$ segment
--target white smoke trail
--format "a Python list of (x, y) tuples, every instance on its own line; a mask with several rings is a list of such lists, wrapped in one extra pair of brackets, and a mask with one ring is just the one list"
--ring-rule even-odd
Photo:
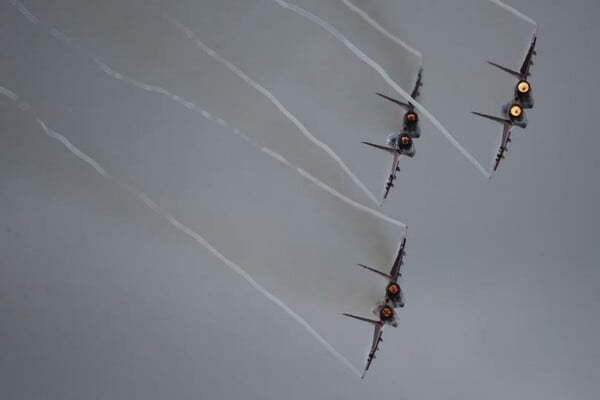
[(296, 5), (288, 3), (282, 0), (274, 0), (277, 4), (286, 9), (288, 9), (318, 25), (333, 35), (357, 56), (374, 70), (398, 93), (404, 98), (411, 103), (426, 117), (430, 120), (433, 124), (451, 144), (465, 156), (486, 178), (490, 177), (488, 172), (452, 135), (427, 109), (414, 99), (395, 82), (380, 65), (366, 55), (336, 29), (327, 22)]
[(239, 129), (231, 127), (229, 123), (221, 118), (215, 116), (191, 102), (180, 97), (163, 88), (147, 84), (128, 77), (116, 71), (107, 65), (94, 58), (95, 63), (109, 76), (143, 90), (164, 95), (168, 97), (175, 102), (191, 110), (197, 111), (205, 118), (227, 129), (254, 147), (259, 147), (263, 152), (292, 170), (296, 171), (302, 176), (308, 179), (320, 188), (328, 192), (338, 199), (351, 206), (392, 224), (401, 227), (405, 230), (407, 229), (405, 224), (352, 200), (321, 181), (307, 172), (296, 167), (281, 155), (266, 147), (262, 147), (247, 135), (243, 134)]
[(163, 95), (169, 98), (176, 103), (184, 106), (189, 109), (200, 113), (206, 119), (228, 130), (252, 146), (259, 148), (265, 153), (285, 166), (297, 172), (302, 176), (308, 179), (320, 188), (326, 191), (345, 203), (353, 207), (406, 230), (407, 226), (401, 222), (387, 216), (350, 199), (333, 188), (311, 175), (307, 172), (296, 167), (281, 155), (266, 147), (262, 147), (254, 140), (242, 132), (237, 128), (232, 128), (228, 122), (199, 107), (195, 104), (177, 95), (173, 94), (164, 88), (144, 83), (131, 78), (116, 71), (99, 60), (94, 58), (94, 62), (98, 65), (101, 70), (115, 79), (143, 90)]
[(400, 39), (388, 31), (382, 26), (370, 17), (367, 12), (357, 6), (349, 0), (341, 0), (341, 2), (358, 15), (382, 34), (420, 59), (421, 66), (423, 57), (422, 53), (410, 46), (405, 42)]
[(264, 96), (289, 120), (293, 123), (306, 138), (318, 147), (325, 151), (342, 169), (352, 180), (374, 203), (379, 204), (378, 200), (354, 173), (349, 168), (339, 156), (326, 144), (319, 140), (268, 90), (251, 78), (241, 70), (205, 44), (195, 35), (193, 31), (184, 25), (175, 18), (165, 14), (164, 17), (197, 45), (197, 47), (228, 69)]
[(101, 166), (96, 161), (80, 150), (74, 145), (65, 137), (57, 132), (52, 130), (41, 120), (36, 118), (36, 120), (40, 126), (44, 131), (46, 135), (53, 139), (58, 141), (73, 154), (78, 158), (86, 163), (96, 170), (96, 172), (105, 178), (112, 179), (112, 176)]
[(295, 166), (281, 155), (265, 147), (261, 147), (261, 151), (280, 162), (286, 166), (300, 174), (300, 175), (327, 192), (349, 205), (359, 210), (363, 211), (384, 221), (403, 228), (406, 234), (407, 226), (404, 224), (377, 211), (363, 205), (341, 194), (331, 187), (318, 179), (303, 169)]
[(25, 5), (20, 2), (16, 0), (11, 0), (10, 3), (13, 6), (30, 22), (33, 24), (37, 24), (40, 20), (28, 10), (25, 6)]
[(5, 88), (0, 86), (0, 93), (14, 102), (15, 102), (18, 100), (18, 96), (16, 94), (9, 90)]
[[(115, 70), (94, 56), (89, 56), (100, 70), (112, 78), (123, 82), (139, 89), (165, 96), (169, 98), (176, 103), (201, 114), (204, 118), (225, 128), (230, 130), (233, 134), (239, 137), (254, 147), (260, 148), (263, 152), (281, 163), (287, 167), (297, 172), (303, 177), (309, 180), (320, 188), (326, 191), (345, 203), (353, 207), (376, 217), (377, 218), (403, 228), (406, 232), (407, 226), (403, 223), (387, 216), (375, 210), (369, 208), (349, 198), (305, 171), (298, 168), (277, 153), (265, 147), (261, 147), (257, 142), (241, 131), (237, 128), (231, 127), (229, 123), (221, 118), (215, 116), (191, 102), (161, 87), (145, 83), (129, 77)], [(77, 46), (75, 41), (53, 27), (52, 30), (56, 33), (52, 35), (66, 45), (82, 51), (84, 51)], [(16, 96), (11, 92), (4, 89), (8, 93), (4, 93), (7, 97)]]
[[(71, 153), (76, 157), (93, 168), (101, 176), (114, 182), (140, 199), (144, 205), (166, 220), (175, 228), (192, 239), (206, 249), (230, 269), (239, 275), (264, 296), (279, 307), (297, 322), (338, 360), (355, 374), (360, 377), (360, 372), (328, 342), (302, 317), (281, 300), (262, 286), (241, 267), (229, 259), (198, 233), (178, 220), (173, 216), (165, 211), (144, 193), (125, 183), (116, 178), (90, 156), (79, 149), (65, 136), (49, 128), (43, 120), (36, 118), (37, 123), (48, 137), (59, 142)], [(0, 86), (0, 93), (14, 93)]]
[(537, 32), (537, 22), (528, 16), (517, 10), (511, 6), (505, 3), (500, 0), (488, 0), (491, 2), (511, 13), (518, 17), (519, 18), (535, 26)]

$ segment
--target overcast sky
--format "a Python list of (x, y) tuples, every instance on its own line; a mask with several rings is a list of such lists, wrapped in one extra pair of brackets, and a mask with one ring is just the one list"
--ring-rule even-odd
[[(390, 163), (386, 155), (359, 144), (363, 140), (382, 142), (401, 122), (401, 110), (373, 94), (378, 91), (400, 98), (389, 81), (410, 92), (419, 63), (425, 65), (421, 102), (486, 169), (494, 155), (501, 127), (472, 117), (471, 110), (495, 114), (512, 93), (513, 78), (484, 64), (489, 59), (517, 67), (533, 32), (533, 26), (485, 0), (387, 0), (353, 1), (387, 30), (424, 55), (423, 60), (374, 28), (339, 0), (295, 0), (295, 4), (326, 21), (361, 51), (362, 59), (327, 30), (273, 0), (119, 1), (28, 0), (0, 2), (0, 397), (10, 399), (282, 399), (357, 399), (393, 396), (404, 399), (596, 399), (600, 393), (598, 228), (600, 196), (596, 104), (600, 8), (594, 1), (546, 2), (539, 0), (510, 2), (539, 23), (538, 54), (531, 79), (537, 107), (530, 111), (527, 131), (515, 130), (508, 154), (494, 178), (488, 181), (429, 121), (424, 121), (415, 159), (402, 159), (395, 190), (381, 209), (371, 199), (380, 196)], [(381, 351), (362, 382), (353, 370), (362, 370), (371, 338), (371, 327), (340, 316), (344, 312), (367, 316), (386, 283), (356, 266), (358, 262), (389, 269), (406, 223), (408, 227), (407, 259), (401, 283), (408, 299), (397, 329), (386, 328)], [(388, 80), (366, 63), (367, 59), (384, 69)]]

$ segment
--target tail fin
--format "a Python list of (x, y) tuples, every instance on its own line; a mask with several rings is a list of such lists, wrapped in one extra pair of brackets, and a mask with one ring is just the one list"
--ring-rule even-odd
[(398, 149), (391, 147), (379, 145), (367, 142), (362, 142), (362, 143), (375, 148), (386, 151), (394, 155), (399, 153)]
[(381, 93), (377, 92), (376, 93), (377, 95), (398, 105), (408, 110), (409, 109), (411, 108), (411, 105), (408, 103), (403, 102), (399, 100), (389, 97)]
[(351, 314), (344, 313), (343, 315), (349, 317), (365, 322), (374, 325), (382, 325), (382, 322), (380, 321), (370, 319), (356, 316)]
[(503, 125), (506, 124), (512, 124), (510, 123), (512, 122), (507, 119), (497, 117), (490, 115), (477, 112), (472, 112), (472, 114), (474, 114), (484, 118), (489, 119), (493, 121), (497, 122)]
[(357, 264), (361, 267), (371, 271), (379, 275), (391, 280), (392, 278), (390, 275), (375, 269), (368, 266), (361, 264)]
[(521, 79), (522, 75), (520, 72), (515, 71), (511, 69), (498, 64), (490, 61), (487, 63), (497, 68), (514, 76)]

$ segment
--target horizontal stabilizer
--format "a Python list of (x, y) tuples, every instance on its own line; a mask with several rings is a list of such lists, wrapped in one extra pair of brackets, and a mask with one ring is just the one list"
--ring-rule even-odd
[(368, 142), (362, 142), (362, 143), (375, 148), (386, 151), (392, 154), (398, 154), (400, 153), (398, 149), (391, 147), (379, 145)]
[(380, 321), (370, 319), (356, 316), (351, 314), (344, 313), (343, 315), (349, 317), (365, 322), (375, 325), (382, 325), (384, 324)]
[(412, 107), (407, 103), (401, 101), (390, 97), (378, 92), (376, 94), (381, 97), (390, 101), (406, 109), (408, 109)]
[(521, 73), (518, 72), (503, 66), (493, 62), (489, 61), (488, 60), (488, 64), (489, 64), (512, 75), (518, 78), (522, 78)]
[(477, 112), (471, 112), (474, 114), (484, 118), (489, 119), (493, 121), (497, 122), (504, 125), (505, 124), (511, 124), (511, 121), (507, 120), (507, 119), (490, 115)]
[(391, 280), (393, 278), (388, 274), (387, 274), (375, 269), (362, 264), (358, 264), (359, 266), (371, 271), (379, 275)]

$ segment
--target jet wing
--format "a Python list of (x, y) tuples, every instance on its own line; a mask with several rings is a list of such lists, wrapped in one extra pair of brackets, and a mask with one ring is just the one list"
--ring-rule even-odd
[(493, 171), (496, 171), (501, 161), (504, 157), (504, 153), (507, 151), (507, 146), (510, 141), (510, 137), (512, 128), (512, 125), (505, 123), (503, 126), (502, 138), (500, 147), (496, 156), (495, 163), (494, 161)]
[(519, 79), (526, 80), (530, 74), (529, 70), (533, 63), (532, 59), (536, 52), (535, 47), (537, 39), (537, 35), (535, 33), (532, 37), (532, 39), (519, 71), (516, 71), (510, 68), (501, 65), (494, 62), (488, 61), (489, 64), (506, 72), (514, 76)]
[(399, 161), (401, 153), (397, 148), (379, 145), (373, 143), (367, 142), (362, 142), (362, 143), (378, 149), (383, 150), (393, 155), (392, 168), (385, 186), (383, 198), (380, 204), (381, 205), (388, 195), (391, 188), (394, 186), (393, 183), (396, 178), (396, 173), (399, 169), (398, 164), (399, 166)]
[(532, 64), (532, 59), (534, 54), (535, 56), (535, 47), (537, 39), (537, 35), (533, 35), (529, 48), (520, 69), (521, 78), (523, 79), (527, 79), (529, 72), (530, 67)]
[(392, 154), (400, 154), (399, 150), (395, 148), (381, 145), (374, 144), (369, 142), (362, 142), (362, 143), (373, 147), (379, 149), (383, 150)]
[(390, 189), (394, 187), (394, 183), (393, 183), (396, 178), (396, 174), (399, 170), (400, 153), (396, 152), (395, 151), (393, 158), (393, 160), (390, 174), (386, 183), (385, 186), (383, 197), (381, 204), (383, 204), (383, 202), (387, 197), (389, 193)]
[(411, 93), (411, 97), (416, 100), (417, 98), (420, 94), (419, 89), (422, 85), (422, 74), (423, 70), (424, 69), (420, 68), (418, 73), (416, 82), (412, 92)]
[(361, 378), (365, 378), (364, 377), (372, 362), (378, 349), (379, 343), (382, 342), (382, 334), (384, 325), (383, 322), (371, 319), (365, 318), (350, 314), (345, 313), (342, 315), (349, 317), (368, 323), (374, 326), (374, 331), (372, 344), (367, 358), (367, 362)]
[(507, 145), (510, 140), (511, 131), (514, 125), (510, 120), (503, 118), (477, 112), (471, 112), (474, 114), (487, 119), (500, 123), (503, 127), (501, 144), (496, 157), (493, 167), (493, 171), (496, 171), (499, 165), (500, 161), (504, 158), (504, 154), (507, 149)]
[(390, 273), (390, 281), (396, 282), (399, 276), (401, 276), (401, 267), (403, 264), (403, 258), (405, 254), (406, 236), (404, 236), (402, 240), (395, 260)]
[(382, 341), (383, 327), (385, 326), (382, 324), (374, 325), (374, 329), (373, 340), (371, 348), (368, 355), (366, 364), (361, 377), (363, 379), (370, 366), (372, 362), (376, 357), (375, 355), (379, 347), (379, 345)]
[(409, 109), (411, 107), (409, 103), (406, 103), (391, 97), (385, 95), (381, 93), (378, 92), (375, 94), (400, 106), (405, 109)]

